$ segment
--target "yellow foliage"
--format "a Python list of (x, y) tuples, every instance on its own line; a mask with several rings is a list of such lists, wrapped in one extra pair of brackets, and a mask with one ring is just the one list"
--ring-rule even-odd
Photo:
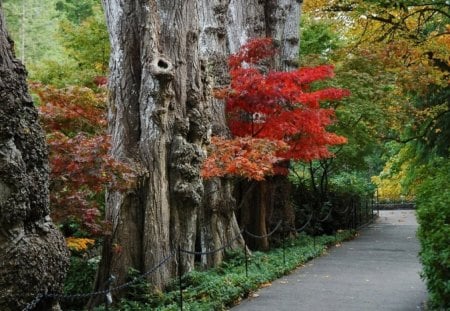
[(330, 4), (328, 0), (306, 0), (303, 2), (303, 6), (302, 8), (304, 12), (312, 12), (323, 8)]
[[(371, 178), (373, 183), (377, 185), (378, 198), (383, 201), (397, 201), (401, 199), (414, 200), (415, 187), (416, 187), (419, 180), (409, 185), (408, 189), (405, 189), (404, 184), (405, 178), (407, 178), (407, 173), (410, 166), (414, 164), (409, 154), (411, 151), (409, 147), (405, 146), (400, 150), (398, 154), (394, 156), (386, 163), (382, 172), (378, 176), (374, 176)], [(397, 168), (393, 167), (397, 166)]]
[(67, 247), (71, 250), (78, 251), (83, 251), (87, 250), (88, 247), (93, 245), (95, 242), (95, 240), (86, 238), (82, 238), (68, 237), (66, 240)]

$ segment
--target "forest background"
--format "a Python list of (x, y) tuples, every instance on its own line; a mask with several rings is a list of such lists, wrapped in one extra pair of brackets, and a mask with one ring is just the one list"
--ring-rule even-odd
[[(315, 88), (336, 87), (350, 90), (352, 95), (338, 102), (324, 102), (323, 107), (335, 109), (337, 119), (329, 130), (347, 138), (347, 144), (330, 148), (335, 156), (324, 159), (291, 163), (289, 178), (293, 188), (293, 202), (297, 211), (308, 201), (311, 207), (337, 198), (371, 197), (380, 202), (416, 201), (419, 207), (420, 235), (423, 244), (422, 257), (434, 301), (447, 301), (449, 293), (442, 281), (433, 282), (431, 275), (448, 273), (449, 253), (447, 242), (450, 199), (448, 179), (450, 175), (449, 151), (450, 143), (449, 83), (450, 19), (448, 2), (419, 3), (411, 1), (318, 1), (303, 1), (299, 63), (303, 66), (335, 65), (335, 78), (315, 84)], [(106, 89), (109, 55), (109, 41), (101, 5), (97, 0), (3, 0), (3, 7), (15, 46), (16, 56), (27, 66), (31, 88), (40, 111), (51, 152), (51, 215), (65, 235), (72, 254), (72, 266), (76, 268), (90, 269), (92, 277), (97, 259), (95, 248), (110, 228), (104, 220), (104, 192), (107, 186), (124, 190), (133, 180), (133, 169), (108, 157), (109, 140), (106, 131)], [(118, 253), (122, 246), (116, 245)]]

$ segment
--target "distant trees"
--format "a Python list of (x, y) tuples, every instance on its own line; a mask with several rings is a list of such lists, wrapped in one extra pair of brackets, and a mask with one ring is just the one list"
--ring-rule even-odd
[(35, 61), (44, 57), (51, 57), (59, 54), (59, 50), (57, 46), (54, 42), (57, 31), (57, 21), (55, 18), (56, 12), (55, 5), (53, 0), (3, 0), (4, 13), (7, 21), (10, 34), (15, 41), (15, 50), (18, 58), (28, 66), (35, 63)]
[(103, 13), (100, 1), (94, 0), (75, 1), (71, 0), (23, 0), (17, 1), (5, 0), (4, 4), (11, 35), (16, 41), (15, 49), (19, 57), (25, 61), (30, 74), (30, 78), (48, 84), (60, 87), (71, 85), (91, 85), (93, 77), (106, 75), (109, 56), (109, 40)]

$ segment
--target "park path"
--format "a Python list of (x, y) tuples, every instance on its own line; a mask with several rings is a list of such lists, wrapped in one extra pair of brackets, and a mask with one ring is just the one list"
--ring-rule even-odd
[(418, 258), (419, 246), (416, 236), (417, 224), (414, 210), (401, 210), (399, 211), (381, 211), (377, 221), (360, 231), (360, 236), (351, 241), (345, 242), (340, 246), (331, 248), (327, 254), (308, 263), (291, 274), (273, 282), (272, 286), (261, 289), (239, 305), (230, 310), (234, 311), (291, 311), (295, 310), (316, 311), (403, 311), (422, 310), (427, 297), (425, 286), (419, 275), (421, 268)]

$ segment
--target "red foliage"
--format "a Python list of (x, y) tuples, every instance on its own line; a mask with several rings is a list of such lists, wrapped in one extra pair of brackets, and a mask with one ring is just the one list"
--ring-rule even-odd
[(108, 81), (107, 77), (103, 76), (97, 76), (93, 79), (93, 83), (98, 87), (106, 87), (106, 86), (108, 82)]
[[(284, 141), (290, 148), (277, 151), (277, 156), (284, 160), (311, 160), (333, 156), (328, 149), (329, 146), (346, 143), (346, 138), (327, 132), (326, 127), (333, 123), (334, 111), (320, 107), (320, 102), (338, 100), (349, 95), (349, 90), (330, 88), (312, 91), (310, 83), (334, 77), (333, 67), (329, 65), (307, 68), (302, 68), (288, 72), (271, 71), (267, 73), (260, 69), (266, 61), (276, 53), (270, 38), (252, 40), (243, 46), (237, 54), (231, 56), (229, 60), (231, 83), (228, 88), (214, 91), (217, 96), (226, 100), (226, 109), (229, 127), (234, 137), (251, 137), (273, 142)], [(229, 171), (225, 173), (219, 170), (228, 167), (229, 161), (234, 162), (237, 158), (231, 157), (224, 160), (222, 164), (216, 162), (217, 170), (209, 166), (209, 171), (217, 172), (215, 176), (221, 176), (225, 174), (238, 175), (253, 178), (259, 174), (248, 174), (242, 171), (235, 173)], [(265, 174), (274, 172), (258, 162)], [(240, 145), (237, 141), (229, 140), (230, 147)], [(204, 177), (212, 177), (211, 173), (203, 173)], [(221, 154), (225, 148), (223, 141)], [(277, 170), (278, 174), (287, 170)], [(265, 164), (273, 165), (270, 161)]]
[(270, 38), (261, 38), (259, 39), (251, 40), (241, 47), (239, 51), (229, 57), (229, 66), (231, 70), (236, 69), (242, 67), (243, 63), (255, 65), (265, 60), (269, 59), (276, 54), (277, 51), (273, 48), (272, 39)]
[(94, 92), (88, 88), (74, 87), (60, 90), (50, 87), (34, 84), (33, 89), (39, 96), (42, 103), (39, 108), (42, 123), (47, 132), (47, 139), (50, 149), (49, 157), (51, 166), (50, 185), (51, 213), (54, 220), (61, 224), (69, 222), (76, 222), (82, 230), (92, 235), (105, 234), (108, 226), (101, 220), (101, 212), (104, 202), (104, 191), (107, 186), (122, 190), (128, 187), (134, 176), (130, 167), (111, 158), (108, 154), (109, 146), (109, 138), (105, 133), (106, 128), (105, 111), (105, 96)]
[(271, 140), (248, 137), (237, 138), (230, 140), (218, 137), (213, 137), (209, 149), (210, 154), (205, 161), (202, 168), (202, 176), (206, 178), (215, 177), (220, 177), (228, 175), (237, 175), (245, 177), (249, 179), (260, 180), (264, 179), (264, 175), (270, 175), (274, 173), (273, 164), (281, 160), (277, 156), (277, 152), (286, 151), (288, 148), (287, 144), (279, 140)]
[(49, 133), (53, 131), (61, 131), (65, 133), (76, 132), (81, 132), (92, 133), (105, 130), (107, 124), (105, 116), (106, 100), (104, 93), (96, 93), (86, 87), (71, 87), (64, 89), (60, 89), (35, 83), (31, 85), (35, 93), (39, 96), (41, 103), (39, 106), (39, 111), (44, 129)]

